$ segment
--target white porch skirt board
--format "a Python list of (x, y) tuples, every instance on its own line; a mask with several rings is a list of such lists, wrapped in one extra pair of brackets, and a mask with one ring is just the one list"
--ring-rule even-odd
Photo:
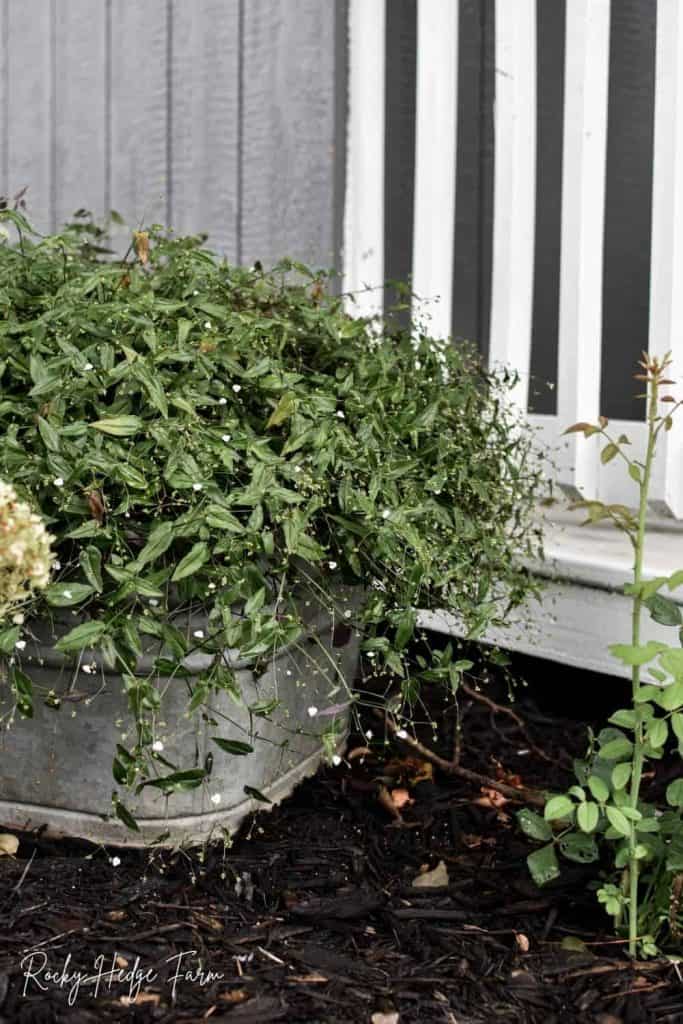
[[(624, 583), (631, 578), (632, 557), (630, 543), (615, 528), (605, 523), (582, 528), (577, 514), (564, 511), (546, 513), (545, 540), (546, 561), (533, 567), (544, 583), (541, 601), (532, 601), (515, 613), (508, 627), (489, 631), (481, 640), (486, 643), (541, 658), (618, 677), (628, 677), (628, 669), (612, 657), (608, 648), (613, 642), (630, 642), (632, 601), (621, 592)], [(671, 520), (660, 520), (652, 524), (646, 545), (645, 574), (649, 577), (669, 575), (683, 566), (683, 525)], [(464, 632), (457, 620), (446, 612), (420, 612), (420, 626), (459, 637)], [(677, 630), (654, 623), (645, 611), (643, 618), (643, 638), (661, 640), (675, 646), (678, 642)], [(683, 605), (683, 588), (671, 593), (666, 588), (661, 592)]]

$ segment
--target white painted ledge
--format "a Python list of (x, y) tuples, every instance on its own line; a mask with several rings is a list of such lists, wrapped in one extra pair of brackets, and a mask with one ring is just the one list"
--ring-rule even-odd
[[(611, 643), (628, 641), (630, 637), (631, 600), (622, 593), (623, 584), (631, 578), (632, 557), (630, 542), (609, 523), (580, 527), (582, 515), (559, 509), (545, 512), (545, 562), (533, 566), (538, 575), (545, 579), (541, 602), (533, 601), (515, 613), (508, 627), (491, 631), (483, 638), (484, 642), (575, 667), (621, 677), (628, 677), (627, 669), (610, 656), (608, 648)], [(663, 519), (653, 521), (647, 538), (644, 571), (648, 577), (670, 574), (683, 566), (683, 523)], [(463, 635), (458, 620), (445, 613), (422, 612), (418, 618), (421, 626), (452, 635)], [(646, 614), (644, 618), (644, 638), (676, 643), (676, 630), (655, 624)], [(670, 595), (679, 603), (683, 605), (683, 587)]]

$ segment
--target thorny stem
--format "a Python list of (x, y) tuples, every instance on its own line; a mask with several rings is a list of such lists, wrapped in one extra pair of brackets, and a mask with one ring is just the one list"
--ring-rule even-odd
[[(640, 643), (643, 598), (641, 589), (648, 496), (657, 436), (657, 405), (660, 373), (654, 367), (649, 384), (647, 415), (648, 439), (646, 456), (639, 485), (639, 504), (637, 526), (634, 547), (634, 563), (633, 572), (634, 594), (632, 610), (632, 646), (637, 647)], [(635, 827), (632, 821), (629, 839), (629, 862), (628, 867), (629, 901), (628, 917), (629, 923), (629, 953), (633, 958), (637, 953), (639, 860), (636, 855), (637, 840)], [(644, 760), (644, 732), (643, 723), (639, 718), (635, 724), (629, 804), (633, 810), (637, 810)], [(640, 666), (634, 665), (632, 669), (632, 692), (634, 707), (640, 684)]]

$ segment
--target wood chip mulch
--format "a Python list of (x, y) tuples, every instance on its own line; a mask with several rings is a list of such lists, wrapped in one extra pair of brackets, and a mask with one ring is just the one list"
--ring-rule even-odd
[[(212, 845), (204, 854), (116, 851), (22, 836), (17, 858), (0, 857), (0, 1024), (115, 1021), (196, 1022), (350, 1024), (490, 1024), (494, 1022), (558, 1024), (683, 1024), (683, 977), (680, 966), (665, 960), (631, 964), (610, 934), (609, 924), (588, 887), (592, 866), (570, 865), (560, 881), (539, 891), (530, 880), (524, 859), (531, 848), (514, 823), (514, 802), (498, 802), (465, 781), (432, 774), (396, 743), (383, 758), (361, 755), (302, 784), (288, 802), (249, 821), (230, 849)], [(526, 785), (566, 784), (568, 756), (581, 750), (584, 726), (519, 705), (535, 747), (524, 746), (512, 722), (471, 700), (464, 762), (483, 773), (522, 777)], [(436, 868), (438, 888), (413, 885)], [(387, 793), (401, 818), (387, 806)]]

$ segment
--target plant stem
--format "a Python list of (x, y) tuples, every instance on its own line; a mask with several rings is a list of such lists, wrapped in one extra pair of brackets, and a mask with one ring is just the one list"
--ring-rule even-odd
[[(639, 486), (640, 495), (637, 528), (634, 546), (633, 582), (636, 588), (632, 610), (632, 646), (639, 646), (643, 600), (639, 587), (642, 581), (642, 574), (648, 497), (652, 467), (656, 445), (656, 424), (658, 389), (658, 379), (655, 373), (649, 384), (647, 415), (648, 437), (646, 457)], [(629, 842), (629, 954), (635, 958), (637, 950), (639, 862), (635, 852), (637, 844), (635, 826), (632, 821)], [(644, 758), (644, 733), (642, 721), (638, 720), (635, 725), (630, 794), (629, 804), (636, 811), (639, 800)], [(640, 666), (634, 665), (632, 669), (632, 694), (634, 707), (636, 707), (636, 696), (640, 687)]]

